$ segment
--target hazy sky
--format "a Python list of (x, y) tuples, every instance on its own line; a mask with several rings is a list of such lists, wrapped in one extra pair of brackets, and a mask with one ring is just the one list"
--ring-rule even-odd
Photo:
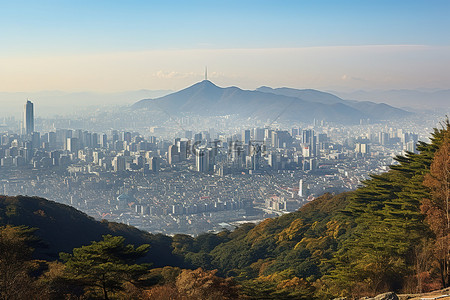
[(209, 79), (222, 86), (234, 85), (250, 89), (263, 85), (342, 90), (416, 88), (450, 88), (450, 0), (401, 1), (383, 0), (351, 1), (340, 0), (320, 1), (244, 1), (223, 0), (219, 1), (144, 1), (108, 0), (0, 1), (0, 92), (53, 90), (72, 91), (98, 91), (107, 92), (143, 89), (181, 89), (202, 79), (205, 66), (209, 66)]

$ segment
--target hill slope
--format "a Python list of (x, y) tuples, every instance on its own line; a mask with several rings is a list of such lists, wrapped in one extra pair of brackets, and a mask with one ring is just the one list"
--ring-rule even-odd
[(367, 101), (344, 100), (330, 93), (309, 89), (303, 89), (281, 88), (273, 89), (266, 87), (262, 87), (257, 89), (259, 91), (281, 95), (306, 99), (309, 101), (330, 104), (334, 104), (339, 103), (344, 104), (358, 110), (368, 116), (373, 120), (378, 120), (391, 119), (403, 117), (407, 117), (410, 113), (404, 110), (382, 103), (378, 103)]
[(0, 226), (8, 224), (13, 225), (24, 225), (33, 228), (37, 228), (35, 235), (40, 238), (44, 247), (36, 249), (36, 256), (41, 259), (54, 260), (58, 258), (60, 252), (71, 252), (73, 248), (89, 244), (93, 241), (101, 240), (102, 236), (106, 234), (117, 235), (125, 237), (127, 242), (135, 245), (150, 244), (151, 248), (147, 256), (146, 261), (152, 262), (155, 266), (176, 265), (180, 265), (180, 260), (171, 254), (172, 250), (170, 237), (162, 235), (153, 235), (139, 230), (133, 227), (122, 224), (104, 221), (100, 222), (69, 206), (51, 201), (42, 198), (21, 196), (12, 197), (6, 196), (0, 196)]
[(282, 87), (284, 88), (275, 88), (275, 89), (268, 87), (263, 86), (255, 90), (261, 92), (287, 96), (292, 97), (300, 98), (302, 99), (306, 99), (311, 102), (316, 102), (328, 104), (342, 103), (345, 104), (348, 102), (330, 93), (320, 91), (312, 89), (297, 89)]

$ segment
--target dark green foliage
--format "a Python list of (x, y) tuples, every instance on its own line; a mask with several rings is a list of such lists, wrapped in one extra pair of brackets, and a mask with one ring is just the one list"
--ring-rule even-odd
[(279, 284), (271, 281), (255, 280), (251, 280), (243, 282), (242, 289), (242, 293), (249, 299), (253, 299), (257, 300), (261, 299), (270, 300), (307, 300), (318, 299), (313, 296), (314, 292), (311, 286), (302, 282), (299, 283), (298, 277), (293, 279), (293, 284), (289, 281)]
[(337, 268), (331, 272), (331, 277), (334, 284), (350, 293), (358, 283), (364, 282), (367, 294), (373, 293), (385, 290), (399, 290), (402, 286), (406, 277), (414, 273), (414, 250), (421, 240), (431, 235), (428, 227), (423, 221), (424, 217), (421, 213), (420, 208), (422, 200), (428, 196), (429, 191), (423, 184), (424, 176), (429, 172), (434, 154), (442, 142), (444, 133), (449, 130), (448, 124), (446, 128), (434, 131), (431, 144), (419, 143), (420, 154), (408, 153), (404, 156), (397, 156), (398, 165), (391, 166), (391, 170), (381, 175), (373, 176), (371, 180), (364, 182), (365, 186), (355, 191), (348, 205), (344, 211), (347, 220), (352, 226), (351, 235), (343, 241), (334, 261)]
[(211, 251), (218, 245), (229, 240), (229, 239), (225, 237), (221, 237), (220, 235), (216, 234), (209, 233), (205, 233), (198, 236), (195, 240), (193, 244), (193, 247), (195, 252), (207, 252)]
[(281, 299), (279, 294), (278, 295), (276, 294), (277, 290), (276, 284), (269, 282), (263, 281), (259, 281), (253, 280), (255, 281), (249, 281), (244, 283), (243, 288), (243, 293), (251, 299)]
[(141, 264), (136, 264), (137, 259), (145, 255), (150, 245), (142, 245), (137, 248), (131, 245), (125, 245), (125, 238), (118, 236), (114, 237), (110, 235), (104, 235), (102, 241), (97, 242), (95, 241), (90, 245), (73, 249), (73, 254), (61, 253), (60, 256), (65, 263), (64, 277), (81, 285), (93, 288), (94, 295), (98, 288), (103, 294), (104, 299), (108, 299), (108, 295), (122, 288), (123, 283), (127, 281), (137, 281), (139, 277), (146, 273), (149, 266)]
[(167, 266), (163, 268), (158, 268), (152, 269), (148, 272), (146, 276), (147, 277), (146, 279), (149, 284), (150, 285), (154, 285), (158, 284), (162, 285), (167, 284), (173, 284), (175, 283), (177, 278), (181, 272), (181, 269), (176, 267), (167, 267)]
[[(217, 246), (210, 254), (214, 257), (213, 266), (222, 270), (240, 269), (251, 265), (259, 260), (273, 260), (274, 264), (269, 267), (265, 273), (283, 271), (286, 267), (298, 270), (304, 270), (303, 259), (312, 255), (308, 247), (316, 246), (321, 251), (320, 258), (329, 254), (337, 247), (334, 238), (317, 240), (316, 239), (323, 236), (328, 229), (327, 224), (338, 211), (345, 206), (347, 194), (336, 197), (327, 194), (304, 206), (300, 211), (282, 216), (278, 218), (265, 221), (248, 231), (246, 235), (240, 235), (229, 242)], [(345, 230), (338, 230), (337, 235), (343, 234)], [(299, 253), (303, 258), (297, 259)], [(315, 272), (316, 277), (321, 273)], [(317, 272), (319, 268), (315, 268)]]
[(21, 225), (36, 228), (35, 236), (43, 242), (36, 249), (35, 254), (36, 258), (48, 260), (57, 260), (60, 252), (71, 252), (73, 248), (77, 248), (95, 241), (101, 240), (103, 235), (123, 236), (126, 242), (135, 245), (150, 244), (151, 248), (146, 256), (140, 260), (150, 263), (156, 267), (162, 267), (167, 265), (176, 266), (182, 266), (184, 260), (177, 255), (172, 253), (172, 238), (161, 234), (151, 234), (123, 224), (105, 221), (97, 221), (72, 207), (37, 197), (15, 196), (0, 196), (0, 226), (8, 224), (15, 225)]

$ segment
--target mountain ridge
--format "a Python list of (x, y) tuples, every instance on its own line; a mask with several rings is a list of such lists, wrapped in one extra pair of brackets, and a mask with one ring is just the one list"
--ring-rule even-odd
[[(355, 105), (354, 101), (344, 100), (332, 94), (311, 89), (305, 90), (299, 90), (286, 88), (274, 89), (263, 87), (253, 90), (245, 90), (234, 86), (223, 88), (216, 85), (207, 79), (176, 92), (162, 97), (151, 99), (142, 99), (131, 106), (132, 110), (146, 109), (156, 111), (162, 111), (174, 115), (179, 115), (185, 113), (190, 113), (202, 116), (213, 116), (237, 114), (244, 118), (255, 118), (265, 120), (281, 119), (287, 121), (302, 121), (309, 122), (316, 118), (339, 123), (358, 123), (362, 119), (380, 120), (387, 115), (398, 118), (410, 115), (410, 113), (403, 110), (388, 106), (383, 106), (373, 103)], [(373, 114), (374, 106), (383, 113)]]
[(371, 91), (361, 90), (350, 92), (331, 91), (329, 92), (337, 95), (342, 98), (349, 99), (356, 99), (372, 101), (377, 103), (381, 102), (398, 107), (410, 107), (410, 108), (423, 111), (424, 110), (449, 109), (450, 95), (450, 89), (428, 90), (391, 89), (393, 90), (375, 90)]

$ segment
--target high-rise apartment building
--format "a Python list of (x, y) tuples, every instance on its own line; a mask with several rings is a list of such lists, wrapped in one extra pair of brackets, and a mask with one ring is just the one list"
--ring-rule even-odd
[(210, 168), (210, 156), (212, 151), (210, 149), (202, 148), (197, 148), (196, 150), (195, 148), (196, 167), (196, 171), (199, 172), (209, 172)]

